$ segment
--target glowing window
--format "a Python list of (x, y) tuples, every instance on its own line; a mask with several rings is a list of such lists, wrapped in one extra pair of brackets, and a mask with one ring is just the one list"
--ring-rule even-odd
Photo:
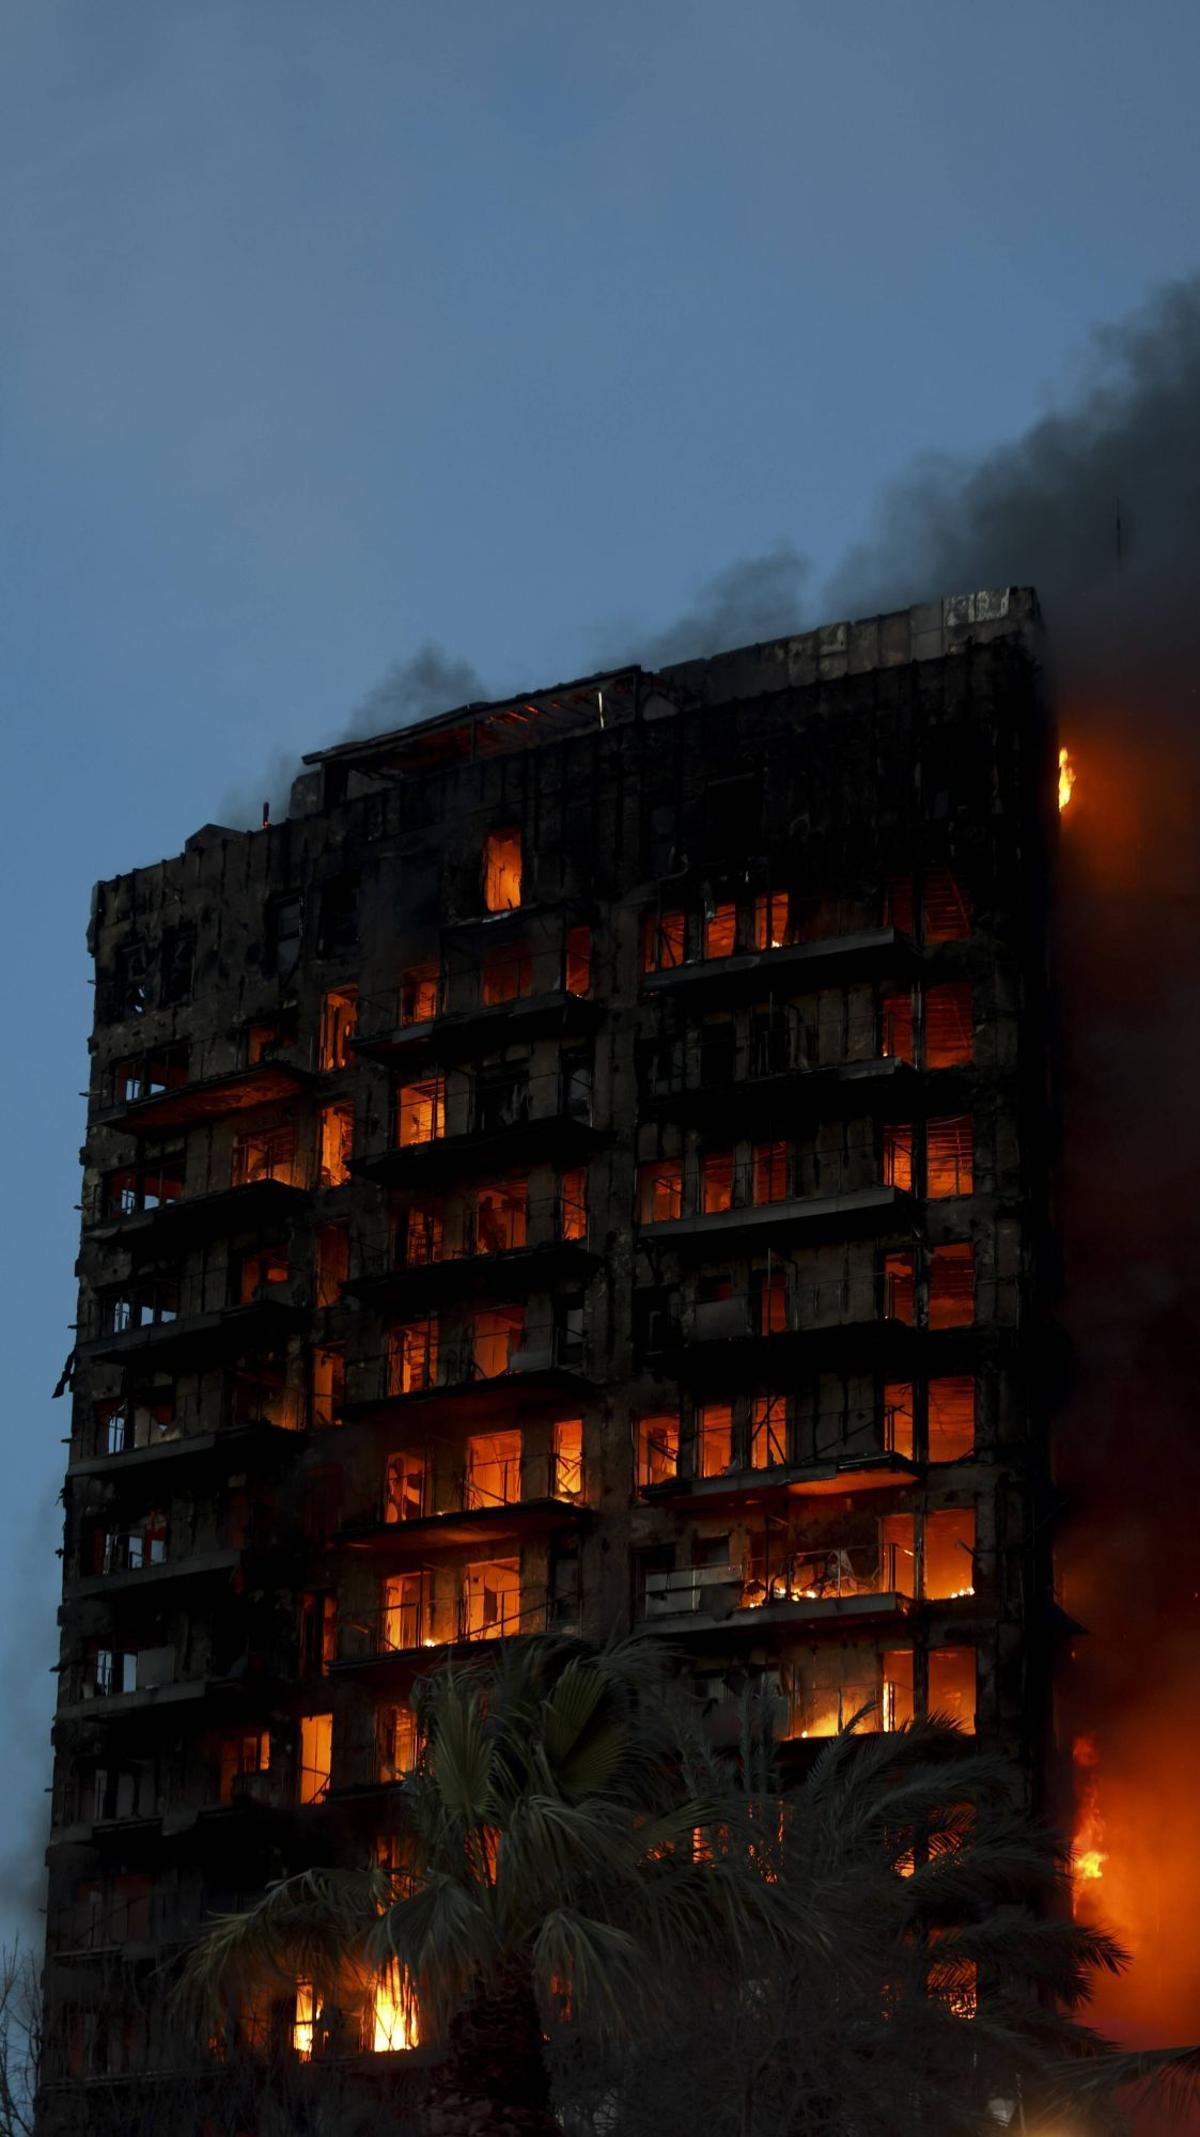
[(680, 1161), (653, 1160), (639, 1167), (639, 1222), (646, 1224), (678, 1220), (682, 1215), (683, 1187), (683, 1169)]
[(928, 988), (925, 1001), (925, 1066), (931, 1070), (969, 1064), (972, 1060), (973, 1044), (973, 1016), (971, 986), (966, 981)]
[(502, 1638), (520, 1629), (521, 1615), (520, 1565), (517, 1557), (470, 1565), (466, 1568), (462, 1599), (462, 1633), (466, 1639)]
[(930, 871), (925, 878), (922, 898), (924, 938), (927, 944), (968, 938), (972, 930), (968, 900), (961, 885), (949, 869), (939, 868)]
[(913, 1459), (915, 1443), (913, 1389), (910, 1383), (893, 1383), (885, 1385), (883, 1392), (883, 1440), (885, 1452), (897, 1454), (909, 1459)]
[(699, 1477), (705, 1478), (723, 1474), (732, 1467), (732, 1409), (724, 1405), (708, 1405), (699, 1409), (697, 1419), (697, 1464)]
[(560, 1236), (565, 1241), (582, 1241), (587, 1237), (587, 1169), (579, 1166), (564, 1173), (560, 1176), (559, 1193)]
[(532, 989), (532, 961), (527, 949), (492, 945), (485, 954), (481, 977), (481, 994), (484, 1005), (493, 1006), (530, 996)]
[(930, 1381), (928, 1392), (928, 1457), (931, 1462), (945, 1462), (963, 1459), (975, 1450), (975, 1383), (972, 1377), (939, 1377)]
[(638, 1485), (640, 1489), (648, 1489), (674, 1479), (678, 1473), (679, 1449), (679, 1418), (673, 1414), (657, 1414), (640, 1417), (637, 1427), (638, 1464)]
[(786, 1399), (779, 1395), (755, 1397), (752, 1405), (750, 1429), (750, 1465), (754, 1470), (786, 1465), (788, 1459)]
[(926, 1191), (929, 1198), (943, 1198), (970, 1195), (973, 1191), (973, 1122), (970, 1114), (929, 1121), (927, 1128)]
[(880, 1042), (882, 1057), (910, 1064), (915, 1062), (913, 1004), (911, 992), (885, 995), (880, 1006)]
[(715, 1213), (727, 1210), (733, 1205), (734, 1160), (732, 1152), (705, 1152), (701, 1161), (701, 1205), (704, 1213)]
[(260, 1302), (277, 1295), (288, 1282), (289, 1272), (285, 1249), (275, 1247), (265, 1247), (245, 1254), (241, 1257), (239, 1278), (239, 1299), (242, 1304)]
[(420, 1740), (416, 1714), (408, 1704), (384, 1707), (378, 1715), (379, 1779), (385, 1782), (395, 1782), (414, 1770), (417, 1763)]
[(892, 1592), (912, 1597), (916, 1590), (915, 1520), (913, 1514), (891, 1514), (883, 1517), (880, 1524), (880, 1559), (877, 1577), (877, 1592), (885, 1593)]
[(233, 1147), (232, 1184), (237, 1187), (265, 1179), (280, 1180), (287, 1184), (296, 1184), (296, 1129), (292, 1123), (270, 1129), (236, 1136)]
[(957, 1243), (933, 1249), (931, 1258), (929, 1291), (929, 1325), (932, 1330), (968, 1325), (974, 1320), (974, 1246), (969, 1243)]
[(438, 1329), (436, 1317), (432, 1316), (422, 1321), (403, 1325), (390, 1330), (387, 1341), (387, 1393), (393, 1396), (420, 1392), (433, 1386), (436, 1382), (438, 1350)]
[(926, 1514), (924, 1525), (924, 1595), (931, 1600), (946, 1600), (974, 1594), (975, 1513), (971, 1507), (934, 1510)]
[(296, 1985), (292, 2042), (294, 2050), (301, 2061), (311, 2060), (313, 2052), (316, 2008), (314, 1983), (307, 1980), (299, 1980)]
[(911, 1125), (888, 1124), (884, 1125), (882, 1168), (884, 1185), (906, 1193), (911, 1192), (913, 1183), (913, 1131)]
[(472, 1356), (475, 1376), (485, 1379), (496, 1377), (509, 1371), (513, 1354), (520, 1347), (524, 1328), (524, 1307), (498, 1307), (478, 1310), (473, 1319)]
[(466, 1498), (468, 1507), (477, 1508), (518, 1503), (521, 1496), (522, 1438), (518, 1429), (472, 1435), (466, 1442)]
[(585, 997), (590, 993), (592, 977), (592, 934), (589, 926), (580, 925), (567, 929), (565, 945), (565, 990), (575, 996)]
[(436, 964), (425, 964), (408, 969), (402, 977), (399, 992), (400, 1024), (406, 1027), (432, 1020), (437, 1016), (439, 1003), (439, 970)]
[(399, 1087), (397, 1104), (398, 1141), (401, 1147), (419, 1146), (440, 1139), (445, 1133), (444, 1081), (440, 1076)]
[(250, 1731), (222, 1738), (219, 1748), (218, 1800), (222, 1805), (232, 1803), (239, 1792), (239, 1785), (246, 1777), (270, 1771), (270, 1732)]
[(522, 844), (520, 830), (510, 828), (490, 832), (485, 839), (483, 862), (483, 890), (485, 911), (499, 912), (518, 908), (522, 901)]
[(323, 1186), (339, 1186), (350, 1179), (350, 1161), (353, 1150), (354, 1110), (351, 1102), (341, 1100), (322, 1106), (320, 1110), (320, 1181)]
[(424, 1629), (424, 1579), (420, 1571), (387, 1576), (381, 1586), (381, 1652), (409, 1652), (421, 1645)]
[(581, 1499), (583, 1492), (583, 1424), (581, 1419), (556, 1420), (553, 1427), (553, 1497), (574, 1500)]
[(882, 1274), (883, 1284), (882, 1311), (885, 1318), (897, 1320), (911, 1327), (915, 1317), (915, 1293), (914, 1260), (912, 1252), (902, 1251), (887, 1255), (884, 1259)]
[(894, 1731), (913, 1718), (914, 1708), (913, 1685), (913, 1655), (911, 1649), (886, 1652), (882, 1659), (882, 1672), (879, 1726), (885, 1731)]
[(356, 1031), (358, 991), (353, 987), (329, 992), (324, 996), (320, 1040), (320, 1066), (327, 1071), (344, 1069), (352, 1059), (349, 1043)]
[(789, 896), (786, 891), (774, 891), (756, 897), (754, 912), (754, 938), (756, 948), (763, 950), (783, 947), (791, 940)]
[(974, 1734), (976, 1715), (976, 1674), (975, 1649), (968, 1647), (931, 1648), (928, 1658), (928, 1683), (927, 1712), (956, 1722), (966, 1733)]
[(731, 956), (736, 948), (736, 906), (732, 903), (724, 903), (714, 907), (705, 917), (703, 954), (706, 960)]
[(652, 912), (645, 915), (642, 930), (642, 970), (648, 972), (677, 967), (683, 964), (685, 959), (686, 920), (682, 909), (665, 912)]
[(385, 1467), (385, 1523), (392, 1524), (421, 1518), (426, 1510), (426, 1468), (424, 1460), (420, 1455), (408, 1452), (389, 1454)]
[(409, 1206), (404, 1218), (404, 1260), (411, 1265), (423, 1265), (441, 1260), (444, 1252), (444, 1234), (443, 1213), (440, 1204), (423, 1205), (415, 1204)]
[(752, 1152), (752, 1201), (757, 1206), (771, 1204), (788, 1199), (789, 1190), (789, 1168), (790, 1146), (787, 1142), (778, 1141), (754, 1146)]
[(302, 1806), (316, 1804), (325, 1801), (330, 1786), (333, 1718), (330, 1713), (302, 1717), (300, 1724), (299, 1802)]

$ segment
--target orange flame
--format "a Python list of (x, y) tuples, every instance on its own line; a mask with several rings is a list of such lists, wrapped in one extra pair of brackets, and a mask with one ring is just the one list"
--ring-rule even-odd
[(1071, 799), (1076, 777), (1076, 773), (1068, 751), (1065, 747), (1060, 747), (1058, 755), (1058, 805), (1060, 812), (1066, 809)]
[(1077, 1884), (1101, 1880), (1109, 1856), (1101, 1844), (1104, 1837), (1104, 1822), (1100, 1812), (1098, 1784), (1094, 1774), (1099, 1759), (1095, 1740), (1089, 1736), (1080, 1736), (1074, 1741), (1072, 1755), (1077, 1772), (1076, 1789), (1078, 1812), (1071, 1857), (1072, 1873)]

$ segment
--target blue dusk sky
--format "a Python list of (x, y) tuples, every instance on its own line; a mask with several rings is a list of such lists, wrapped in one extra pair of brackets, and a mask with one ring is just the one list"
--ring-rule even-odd
[(35, 1922), (47, 1801), (65, 1404), (49, 1398), (69, 1344), (91, 998), (83, 940), (92, 881), (175, 852), (203, 820), (243, 821), (300, 751), (334, 739), (387, 671), (433, 643), (493, 692), (539, 685), (682, 636), (747, 638), (822, 619), (823, 585), (873, 523), (881, 493), (928, 450), (975, 460), (1074, 392), (1092, 333), (1198, 266), (1200, 10), (1189, 0), (647, 0), (6, 0), (0, 75), (0, 435), (8, 1037), (3, 1057), (8, 1364), (3, 1412), (0, 1928)]

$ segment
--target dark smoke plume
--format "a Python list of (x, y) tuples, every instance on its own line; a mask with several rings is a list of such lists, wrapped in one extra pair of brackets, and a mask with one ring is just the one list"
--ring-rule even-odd
[(693, 603), (674, 622), (650, 633), (631, 632), (604, 657), (617, 661), (637, 660), (647, 667), (663, 666), (791, 634), (806, 627), (803, 591), (811, 567), (790, 542), (782, 540), (760, 555), (737, 560), (703, 582)]
[(490, 694), (470, 661), (447, 653), (433, 641), (426, 641), (408, 661), (394, 664), (359, 705), (337, 739), (348, 740), (397, 729), (434, 714), (449, 711), (474, 700), (483, 700)]
[(1125, 324), (1096, 335), (1076, 394), (1017, 441), (971, 467), (930, 460), (886, 496), (874, 537), (851, 554), (829, 585), (829, 615), (863, 614), (981, 586), (1035, 584), (1048, 622), (1059, 732), (1074, 754), (1079, 783), (1063, 824), (1058, 985), (1062, 1030), (1064, 1317), (1074, 1349), (1071, 1393), (1057, 1428), (1056, 1469), (1069, 1506), (1058, 1549), (1063, 1606), (1081, 1624), (1056, 1707), (1065, 1764), (1074, 1739), (1091, 1737), (1108, 1864), (1091, 1892), (1135, 1954), (1131, 1975), (1101, 1995), (1098, 2019), (1130, 2040), (1200, 2039), (1200, 1850), (1192, 1778), (1200, 1767), (1200, 1424), (1195, 1360), (1200, 1322), (1200, 1111), (1193, 1091), (1200, 1030), (1200, 598), (1200, 279), (1170, 286)]

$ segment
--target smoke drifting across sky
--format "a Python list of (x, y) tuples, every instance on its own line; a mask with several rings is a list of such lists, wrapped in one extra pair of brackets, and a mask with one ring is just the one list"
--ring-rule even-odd
[(1200, 1317), (1200, 1112), (1192, 1088), (1200, 1038), (1200, 295), (1200, 280), (1170, 286), (1127, 323), (1096, 336), (1075, 396), (1011, 446), (966, 467), (930, 460), (885, 496), (874, 535), (846, 559), (828, 586), (828, 614), (864, 614), (945, 593), (1007, 583), (1034, 583), (1047, 618), (1059, 730), (1075, 756), (1079, 782), (1063, 830), (1057, 984), (1061, 1024), (1063, 1314), (1075, 1353), (1069, 1398), (1056, 1427), (1055, 1471), (1068, 1502), (1058, 1555), (1061, 1603), (1079, 1625), (1056, 1705), (1061, 1746), (1092, 1736), (1107, 1863), (1091, 1894), (1135, 1953), (1132, 1974), (1100, 1995), (1097, 2019), (1130, 2040), (1200, 2037), (1200, 1931), (1193, 1902), (1200, 1876), (1193, 1779), (1200, 1756), (1200, 1606), (1195, 1509), (1200, 1500), (1200, 1433), (1195, 1356)]

